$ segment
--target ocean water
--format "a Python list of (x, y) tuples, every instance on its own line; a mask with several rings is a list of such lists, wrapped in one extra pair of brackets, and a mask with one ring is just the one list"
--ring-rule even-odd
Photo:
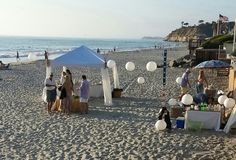
[(96, 51), (98, 47), (101, 51), (101, 53), (105, 53), (116, 48), (116, 51), (135, 50), (140, 49), (153, 48), (156, 44), (157, 48), (162, 47), (168, 48), (173, 47), (177, 47), (183, 44), (180, 43), (170, 42), (165, 42), (162, 38), (156, 39), (93, 39), (71, 38), (61, 38), (39, 37), (0, 37), (0, 59), (4, 62), (12, 62), (16, 61), (16, 52), (18, 51), (20, 55), (20, 58), (26, 60), (29, 53), (37, 54), (38, 59), (43, 58), (44, 52), (46, 49), (50, 55), (54, 55), (56, 57), (82, 45), (84, 45)]

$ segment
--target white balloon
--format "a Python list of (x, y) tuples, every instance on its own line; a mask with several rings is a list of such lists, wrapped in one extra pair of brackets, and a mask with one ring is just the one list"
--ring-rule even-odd
[(35, 54), (31, 53), (29, 53), (28, 58), (29, 60), (33, 61), (37, 59), (37, 56)]
[(182, 80), (182, 77), (177, 77), (176, 82), (179, 84), (181, 84)]
[(129, 71), (133, 71), (135, 68), (135, 64), (132, 62), (127, 62), (125, 66), (125, 68)]
[(177, 104), (177, 100), (173, 98), (171, 98), (170, 100), (169, 98), (168, 104), (171, 106), (173, 106)]
[(159, 120), (155, 123), (155, 127), (157, 131), (160, 131), (165, 129), (167, 125), (165, 121), (162, 119), (163, 120)]
[(193, 98), (190, 94), (186, 94), (182, 97), (181, 102), (185, 105), (191, 105), (193, 102)]
[(116, 64), (114, 60), (109, 60), (107, 61), (107, 65), (109, 68), (113, 68), (115, 65)]
[(151, 61), (147, 63), (146, 66), (147, 71), (155, 71), (157, 69), (157, 65), (156, 62)]
[(218, 97), (218, 103), (220, 104), (224, 104), (224, 102), (228, 97), (225, 95), (220, 95), (222, 96)]
[(225, 98), (224, 105), (226, 108), (230, 108), (234, 107), (235, 103), (235, 100), (231, 98), (227, 98), (226, 100)]
[(142, 77), (138, 77), (137, 81), (139, 84), (143, 84), (145, 81), (146, 80)]

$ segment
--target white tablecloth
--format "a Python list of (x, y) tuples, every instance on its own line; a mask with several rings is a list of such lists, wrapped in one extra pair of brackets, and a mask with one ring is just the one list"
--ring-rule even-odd
[(185, 130), (188, 125), (187, 124), (189, 120), (192, 121), (196, 121), (203, 122), (203, 128), (206, 129), (215, 129), (216, 131), (220, 129), (220, 127), (221, 113), (219, 112), (201, 111), (186, 111), (185, 118)]
[(89, 91), (89, 96), (92, 97), (103, 97), (103, 90), (102, 85), (91, 85)]

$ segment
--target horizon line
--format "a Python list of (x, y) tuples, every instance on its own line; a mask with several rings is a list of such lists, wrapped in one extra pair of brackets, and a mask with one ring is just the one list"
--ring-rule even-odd
[(157, 36), (145, 36), (137, 38), (116, 38), (112, 37), (108, 38), (104, 37), (106, 38), (102, 37), (104, 38), (98, 37), (83, 37), (67, 36), (54, 36), (38, 35), (0, 35), (0, 37), (9, 37), (22, 38), (26, 37), (24, 38), (57, 38), (61, 39), (59, 38), (68, 39), (99, 39), (110, 40), (108, 39), (115, 40), (139, 40), (144, 38), (145, 37), (152, 37), (159, 38), (163, 38), (165, 37)]

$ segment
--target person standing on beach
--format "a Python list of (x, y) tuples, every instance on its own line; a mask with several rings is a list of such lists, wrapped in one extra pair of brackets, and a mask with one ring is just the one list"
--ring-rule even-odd
[(51, 72), (50, 77), (46, 78), (44, 84), (46, 88), (46, 96), (48, 112), (51, 112), (52, 105), (53, 105), (56, 99), (56, 94), (57, 96), (56, 89), (56, 83), (54, 79), (53, 80), (53, 75)]
[(44, 53), (46, 66), (50, 66), (50, 65), (48, 57), (48, 51), (47, 53), (46, 49)]
[(204, 91), (204, 83), (205, 81), (207, 88), (208, 86), (208, 82), (207, 81), (203, 70), (200, 70), (199, 73), (197, 81), (197, 83), (196, 87), (197, 93), (203, 93)]
[[(180, 101), (182, 97), (182, 96), (187, 93), (189, 89), (190, 87), (191, 89), (191, 86), (189, 82), (189, 79), (190, 69), (185, 69), (187, 70), (183, 73), (182, 77), (181, 86), (181, 92)], [(189, 85), (189, 88), (188, 87)]]
[(68, 114), (71, 112), (72, 101), (73, 85), (72, 86), (70, 75), (67, 73), (66, 72), (65, 81), (62, 86), (62, 90), (64, 88), (66, 92), (65, 98), (64, 96), (63, 99), (64, 105), (63, 103), (64, 112)]
[(16, 59), (18, 63), (20, 61), (19, 52), (17, 51)]
[(101, 49), (97, 48), (97, 53), (100, 54), (100, 50)]
[(83, 108), (82, 112), (83, 114), (83, 110), (87, 115), (88, 111), (88, 107), (89, 91), (89, 81), (88, 83), (87, 79), (85, 75), (82, 75), (82, 80), (81, 84), (79, 88), (80, 94), (80, 102), (81, 108)]

